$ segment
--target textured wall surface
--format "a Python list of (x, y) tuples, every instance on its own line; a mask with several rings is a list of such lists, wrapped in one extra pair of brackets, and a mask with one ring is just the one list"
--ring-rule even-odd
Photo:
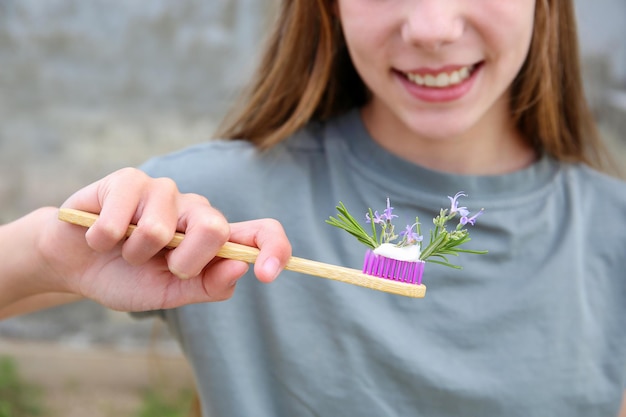
[(180, 1), (76, 0), (0, 0), (0, 202), (0, 221), (5, 221), (42, 204), (59, 203), (71, 190), (116, 168), (139, 164), (148, 157), (206, 139), (231, 102), (236, 88), (241, 85), (252, 69), (271, 2), (218, 0), (206, 1), (184, 0)]

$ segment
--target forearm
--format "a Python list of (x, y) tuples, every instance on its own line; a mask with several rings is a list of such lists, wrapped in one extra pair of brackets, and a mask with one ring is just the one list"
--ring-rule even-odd
[(0, 309), (0, 320), (33, 312), (48, 308), (70, 303), (81, 300), (84, 298), (76, 294), (64, 293), (43, 293), (20, 299)]
[[(42, 256), (40, 244), (40, 235), (45, 228), (54, 218), (56, 210), (52, 208), (45, 208), (33, 212), (11, 223), (0, 226), (0, 319), (13, 315), (29, 312), (59, 304), (68, 300), (68, 294), (62, 294), (63, 288), (58, 283)], [(71, 298), (76, 299), (77, 295)]]

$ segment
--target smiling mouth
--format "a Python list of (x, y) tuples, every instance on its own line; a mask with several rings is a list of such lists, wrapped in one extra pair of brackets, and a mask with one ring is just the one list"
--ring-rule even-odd
[(465, 66), (453, 71), (445, 71), (434, 73), (419, 74), (415, 73), (403, 73), (406, 79), (419, 86), (423, 86), (433, 88), (445, 88), (459, 84), (470, 77), (477, 67), (474, 63), (473, 65)]

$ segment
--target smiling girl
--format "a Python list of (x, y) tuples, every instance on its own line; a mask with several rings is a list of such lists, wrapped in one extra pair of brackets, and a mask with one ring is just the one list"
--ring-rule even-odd
[[(626, 383), (626, 233), (626, 183), (602, 173), (608, 160), (585, 102), (581, 81), (572, 1), (564, 0), (304, 0), (284, 1), (262, 62), (246, 98), (217, 134), (221, 139), (149, 161), (142, 168), (152, 177), (171, 177), (183, 193), (196, 193), (208, 198), (191, 218), (175, 188), (158, 201), (164, 213), (160, 219), (155, 209), (143, 229), (164, 231), (142, 252), (140, 234), (125, 254), (136, 264), (160, 261), (161, 280), (175, 272), (188, 286), (166, 285), (188, 294), (176, 303), (155, 302), (158, 282), (130, 267), (109, 286), (95, 260), (82, 268), (81, 286), (69, 286), (79, 294), (99, 283), (90, 297), (121, 310), (152, 310), (169, 324), (194, 368), (202, 409), (206, 416), (482, 416), (616, 416)], [(339, 231), (323, 224), (340, 201), (353, 208), (381, 207), (388, 198), (399, 218), (429, 218), (452, 196), (466, 195), (485, 212), (472, 228), (472, 245), (489, 250), (488, 255), (463, 258), (461, 272), (429, 264), (423, 275), (429, 294), (420, 301), (284, 271), (273, 281), (292, 247), (294, 255), (358, 269), (364, 250)], [(255, 281), (237, 261), (210, 260), (226, 239), (265, 247)], [(194, 234), (186, 218), (200, 219), (205, 212), (204, 238), (195, 238), (210, 249), (191, 258), (181, 247), (168, 256), (159, 251), (176, 229)], [(140, 208), (151, 207), (134, 198), (120, 215), (109, 209), (105, 218), (124, 228)], [(133, 196), (153, 182), (126, 182), (119, 195)], [(194, 290), (209, 298), (213, 291), (229, 301), (214, 304), (189, 296)], [(272, 217), (282, 223), (289, 242), (278, 225), (253, 219)], [(67, 205), (86, 208), (75, 197)]]

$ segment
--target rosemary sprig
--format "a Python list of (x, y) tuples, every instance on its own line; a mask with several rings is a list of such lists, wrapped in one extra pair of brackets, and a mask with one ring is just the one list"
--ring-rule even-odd
[(375, 227), (372, 222), (373, 236), (370, 236), (353, 216), (348, 211), (342, 202), (339, 202), (339, 204), (336, 208), (339, 213), (336, 218), (331, 216), (326, 222), (331, 225), (337, 227), (346, 231), (358, 239), (359, 241), (372, 249), (376, 248), (379, 245), (377, 241)]

